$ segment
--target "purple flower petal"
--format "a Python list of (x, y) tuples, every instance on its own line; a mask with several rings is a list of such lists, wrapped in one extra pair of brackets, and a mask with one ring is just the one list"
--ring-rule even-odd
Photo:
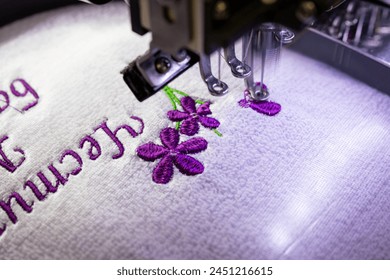
[(199, 125), (197, 119), (193, 118), (188, 118), (181, 123), (180, 129), (180, 133), (185, 135), (192, 136), (199, 132)]
[(190, 156), (181, 154), (177, 154), (174, 158), (174, 163), (181, 173), (191, 176), (203, 173), (204, 169), (204, 168), (203, 164), (194, 158)]
[(182, 112), (177, 110), (170, 110), (172, 111), (168, 111), (167, 114), (168, 118), (172, 121), (181, 121), (189, 117), (190, 115), (190, 114), (186, 112)]
[(181, 98), (181, 105), (186, 112), (191, 113), (195, 113), (196, 111), (195, 101), (190, 97), (188, 96)]
[(138, 156), (142, 159), (146, 161), (154, 161), (157, 159), (162, 157), (168, 153), (168, 149), (164, 147), (150, 142), (142, 145), (137, 148), (136, 152)]
[(251, 105), (250, 104), (246, 99), (243, 99), (238, 102), (239, 106), (244, 107), (242, 108), (247, 108)]
[(166, 184), (172, 179), (173, 175), (173, 163), (172, 156), (168, 155), (164, 157), (161, 160), (154, 169), (153, 172), (152, 177), (154, 182), (158, 184)]
[(265, 114), (271, 116), (275, 115), (281, 111), (281, 105), (277, 103), (269, 101), (256, 101), (258, 102), (253, 101), (249, 104), (251, 108), (259, 113)]
[(214, 118), (202, 116), (199, 116), (199, 120), (202, 125), (207, 128), (215, 128), (219, 127), (220, 123), (219, 121)]
[(212, 114), (211, 110), (210, 109), (210, 102), (207, 102), (203, 104), (198, 107), (196, 111), (198, 115), (202, 115), (203, 116), (207, 115)]
[(170, 149), (172, 149), (176, 148), (179, 142), (179, 135), (178, 131), (172, 128), (164, 128), (160, 133), (160, 138), (162, 142), (163, 145)]
[(198, 138), (193, 138), (181, 143), (177, 146), (176, 151), (177, 151), (183, 154), (193, 154), (198, 153), (207, 149), (208, 142), (203, 138), (197, 137)]

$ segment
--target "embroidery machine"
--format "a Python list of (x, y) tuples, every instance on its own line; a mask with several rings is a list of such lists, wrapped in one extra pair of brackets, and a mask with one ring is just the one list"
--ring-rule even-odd
[[(307, 26), (311, 26), (292, 46), (297, 50), (335, 66), (357, 78), (385, 92), (390, 93), (390, 0), (379, 0), (374, 2), (334, 0), (242, 0), (126, 0), (130, 8), (132, 30), (141, 35), (150, 31), (153, 35), (149, 50), (144, 54), (133, 61), (123, 72), (124, 79), (139, 101), (147, 99), (193, 65), (199, 61), (200, 73), (211, 94), (219, 96), (228, 93), (228, 85), (220, 79), (222, 48), (224, 59), (231, 69), (233, 76), (243, 78), (252, 98), (256, 100), (266, 100), (269, 96), (268, 88), (264, 84), (264, 73), (278, 61), (281, 46), (293, 42), (295, 30), (299, 32)], [(76, 0), (5, 0), (2, 7), (0, 26), (21, 17), (47, 9), (77, 2)], [(218, 51), (218, 76), (212, 73), (210, 55)], [(235, 43), (238, 39), (242, 39), (242, 59), (237, 58)], [(105, 4), (111, 0), (81, 0), (92, 4)]]

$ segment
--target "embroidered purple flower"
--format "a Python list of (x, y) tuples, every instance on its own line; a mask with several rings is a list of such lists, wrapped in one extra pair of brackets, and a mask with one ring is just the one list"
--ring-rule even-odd
[(187, 154), (195, 154), (207, 149), (208, 142), (204, 139), (200, 137), (196, 137), (183, 142), (179, 144), (179, 132), (172, 128), (165, 128), (160, 133), (160, 138), (163, 145), (158, 145), (151, 142), (139, 146), (136, 151), (137, 155), (144, 160), (152, 162), (158, 159), (161, 159), (154, 169), (152, 177), (154, 182), (160, 184), (166, 184), (172, 179), (174, 171), (174, 166), (176, 166), (181, 173), (186, 175), (191, 176), (203, 173), (204, 167), (202, 163)]
[(214, 118), (208, 116), (212, 113), (209, 107), (211, 103), (207, 102), (201, 105), (197, 108), (194, 100), (190, 97), (187, 96), (182, 98), (180, 102), (184, 112), (178, 110), (174, 110), (168, 111), (167, 115), (170, 120), (178, 122), (182, 121), (180, 128), (180, 133), (185, 135), (192, 136), (199, 132), (199, 123), (207, 128), (212, 129), (219, 127), (220, 122)]
[[(281, 111), (281, 105), (277, 103), (270, 101), (258, 101), (251, 99), (248, 90), (245, 90), (244, 95), (244, 99), (240, 100), (238, 103), (241, 107), (246, 108), (250, 108), (254, 110), (259, 113), (264, 114), (271, 116), (273, 116), (277, 114)], [(265, 84), (262, 86), (266, 88)]]

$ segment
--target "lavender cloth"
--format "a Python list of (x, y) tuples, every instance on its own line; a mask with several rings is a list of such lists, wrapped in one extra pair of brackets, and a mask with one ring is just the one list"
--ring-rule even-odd
[[(172, 181), (165, 186), (152, 182), (152, 171), (157, 162), (147, 162), (137, 156), (136, 148), (148, 142), (160, 143), (159, 132), (172, 123), (166, 115), (173, 107), (162, 92), (142, 103), (137, 102), (123, 81), (119, 72), (130, 61), (147, 50), (150, 36), (142, 37), (131, 33), (126, 9), (120, 2), (100, 7), (71, 7), (38, 15), (15, 23), (0, 30), (0, 89), (8, 92), (10, 83), (18, 77), (29, 82), (39, 96), (38, 104), (23, 114), (11, 109), (0, 114), (0, 135), (9, 135), (3, 147), (18, 160), (23, 154), (12, 151), (13, 146), (23, 148), (26, 159), (13, 175), (0, 167), (0, 198), (4, 198), (14, 191), (22, 193), (30, 203), (34, 200), (33, 211), (29, 214), (15, 206), (18, 223), (13, 225), (4, 213), (0, 213), (0, 227), (4, 222), (8, 227), (0, 239), (0, 259), (365, 259), (390, 259), (390, 98), (328, 66), (287, 50), (283, 54), (280, 71), (270, 88), (273, 101), (282, 104), (282, 111), (274, 117), (260, 114), (249, 106), (242, 107), (237, 104), (243, 97), (243, 82), (232, 77), (226, 66), (221, 76), (231, 87), (229, 95), (221, 98), (210, 97), (195, 66), (170, 85), (191, 95), (210, 101), (213, 115), (219, 122), (220, 137), (201, 126), (198, 136), (208, 140), (207, 149), (195, 155), (204, 167), (203, 173), (195, 176), (185, 176), (175, 169)], [(114, 128), (126, 122), (134, 126), (134, 138), (127, 133), (120, 134), (124, 155), (113, 160), (116, 145), (101, 130), (92, 135), (99, 140), (102, 155), (95, 160), (89, 160), (99, 149), (82, 154), (82, 171), (45, 200), (39, 201), (21, 185), (58, 158), (64, 150), (77, 150), (82, 136), (86, 147), (90, 146), (92, 129), (105, 121), (106, 127)], [(142, 117), (145, 126), (141, 135), (137, 121), (128, 115)], [(73, 168), (76, 163), (70, 151), (64, 159)]]

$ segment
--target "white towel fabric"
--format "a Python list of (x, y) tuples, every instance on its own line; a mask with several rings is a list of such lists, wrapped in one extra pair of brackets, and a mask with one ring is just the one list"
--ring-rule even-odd
[[(195, 97), (212, 101), (213, 116), (221, 122), (219, 129), (223, 138), (203, 127), (198, 135), (208, 140), (208, 149), (194, 156), (205, 164), (204, 174), (186, 177), (175, 169), (173, 180), (168, 185), (159, 185), (152, 182), (152, 171), (157, 162), (149, 163), (139, 158), (134, 151), (139, 145), (149, 142), (159, 143), (159, 133), (163, 128), (174, 126), (165, 115), (173, 106), (162, 91), (143, 103), (138, 102), (123, 81), (120, 72), (130, 61), (147, 50), (150, 36), (141, 37), (131, 32), (126, 7), (121, 2), (100, 7), (86, 6), (70, 7), (34, 16), (0, 29), (0, 89), (9, 94), (11, 107), (0, 113), (0, 137), (9, 136), (2, 144), (3, 151), (15, 165), (25, 156), (24, 162), (12, 173), (0, 166), (0, 196), (3, 201), (16, 191), (29, 203), (34, 202), (31, 213), (26, 213), (12, 200), (11, 206), (18, 220), (14, 225), (0, 207), (0, 225), (7, 226), (0, 239), (0, 258), (5, 259), (364, 259), (390, 259), (390, 97), (326, 65), (287, 50), (283, 54), (279, 77), (272, 86), (272, 100), (282, 104), (283, 110), (273, 118), (238, 106), (237, 102), (242, 99), (243, 81), (233, 78), (226, 66), (222, 78), (231, 86), (230, 94), (221, 98), (211, 97), (201, 79), (196, 65), (170, 85)], [(81, 172), (77, 176), (70, 175), (67, 183), (42, 201), (37, 200), (30, 189), (23, 189), (24, 181), (33, 180), (41, 190), (45, 189), (36, 177), (39, 171), (48, 172), (48, 167), (52, 162), (62, 173), (72, 171), (77, 165), (71, 156), (65, 157), (63, 166), (58, 163), (62, 153), (69, 148), (79, 153), (84, 163)], [(101, 129), (93, 134), (101, 145), (102, 155), (94, 161), (88, 158), (87, 146), (79, 150), (80, 139), (93, 132), (93, 128), (106, 121), (111, 130), (125, 123), (140, 131), (140, 124), (131, 115), (141, 117), (145, 126), (143, 134), (133, 138), (124, 131), (117, 134), (125, 148), (124, 156), (112, 159), (118, 148)], [(39, 94), (38, 104), (22, 114), (18, 110), (35, 100), (34, 96), (18, 97), (11, 95), (10, 85), (17, 77), (26, 80)], [(0, 106), (5, 104), (4, 96), (0, 96)]]

